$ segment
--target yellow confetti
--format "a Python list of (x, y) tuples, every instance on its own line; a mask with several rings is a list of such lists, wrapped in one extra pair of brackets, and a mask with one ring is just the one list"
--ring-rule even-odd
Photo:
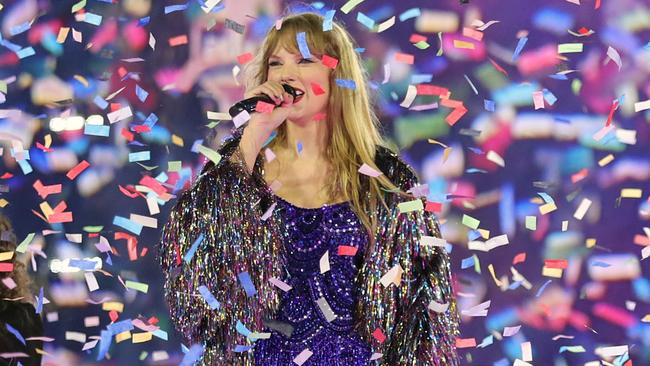
[(134, 333), (132, 336), (132, 343), (141, 343), (149, 341), (152, 339), (152, 333), (150, 332), (144, 332), (142, 333)]
[(8, 251), (6, 252), (0, 252), (0, 261), (4, 261), (12, 259), (14, 254), (14, 251)]
[(87, 79), (80, 75), (74, 75), (73, 77), (81, 83), (86, 87), (90, 86), (87, 80)]
[(586, 247), (589, 248), (593, 248), (596, 244), (596, 239), (594, 238), (590, 238), (586, 239)]
[(542, 215), (544, 215), (551, 212), (556, 210), (557, 208), (557, 207), (554, 202), (549, 202), (539, 207), (539, 210)]
[(126, 332), (119, 333), (115, 336), (116, 342), (117, 343), (119, 343), (123, 341), (131, 338), (131, 332), (129, 331), (124, 331)]
[(114, 310), (118, 312), (123, 312), (124, 306), (124, 304), (119, 302), (107, 302), (102, 304), (102, 310), (106, 311), (110, 311)]
[(555, 268), (543, 267), (542, 275), (546, 277), (561, 278), (563, 273), (563, 269), (561, 268)]
[(614, 158), (613, 154), (610, 154), (606, 156), (598, 161), (598, 165), (602, 167), (606, 166), (608, 164), (612, 161), (614, 160)]
[(0, 208), (2, 208), (6, 207), (9, 203), (10, 202), (3, 198), (0, 198)]
[(641, 198), (642, 196), (642, 189), (625, 188), (621, 190), (621, 195), (619, 195), (623, 198)]
[(45, 142), (44, 146), (47, 148), (49, 148), (51, 146), (52, 140), (52, 136), (49, 134), (47, 134), (44, 138), (44, 142)]
[(558, 54), (569, 53), (578, 53), (583, 52), (583, 43), (565, 43), (563, 44), (558, 44)]
[(456, 40), (454, 40), (453, 45), (454, 43), (454, 47), (461, 49), (475, 49), (475, 47), (473, 43), (464, 41)]
[(184, 146), (184, 142), (182, 138), (174, 134), (173, 134), (171, 138), (172, 139), (172, 143), (175, 145), (182, 147)]

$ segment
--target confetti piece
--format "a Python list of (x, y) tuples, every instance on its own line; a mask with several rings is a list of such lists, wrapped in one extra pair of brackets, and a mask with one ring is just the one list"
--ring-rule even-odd
[(128, 157), (128, 161), (131, 162), (149, 161), (150, 159), (150, 151), (139, 151), (141, 152), (137, 152), (129, 153)]
[(478, 240), (472, 240), (468, 242), (468, 249), (473, 250), (477, 250), (487, 252), (495, 248), (509, 244), (509, 241), (507, 237), (507, 233), (487, 240), (486, 242), (476, 241)]
[(480, 221), (476, 219), (471, 216), (464, 214), (463, 215), (462, 220), (462, 224), (473, 229), (477, 229), (480, 223)]
[(367, 176), (373, 177), (377, 177), (381, 175), (383, 175), (383, 173), (371, 167), (365, 163), (358, 169), (358, 172)]
[(148, 285), (143, 283), (127, 280), (125, 283), (126, 287), (146, 294), (148, 291)]
[(565, 43), (563, 44), (558, 44), (558, 48), (557, 52), (558, 54), (571, 53), (578, 53), (583, 52), (583, 43)]
[(308, 59), (312, 57), (306, 40), (306, 33), (304, 32), (298, 32), (296, 35), (296, 40), (298, 44), (299, 48), (299, 50), (303, 58)]
[(641, 198), (644, 192), (640, 189), (630, 188), (625, 188), (621, 190), (620, 197), (623, 198)]
[(242, 272), (238, 274), (238, 276), (239, 280), (246, 293), (248, 297), (250, 297), (254, 296), (257, 292), (253, 284), (249, 274), (248, 272)]
[(307, 348), (306, 348), (299, 354), (293, 359), (293, 363), (297, 364), (299, 366), (303, 365), (313, 354), (314, 353)]
[(188, 43), (188, 40), (187, 35), (183, 34), (183, 35), (176, 36), (174, 37), (170, 37), (168, 40), (169, 46), (172, 47), (183, 45)]
[(409, 19), (415, 18), (420, 16), (421, 12), (420, 8), (411, 8), (399, 14), (399, 18), (400, 22), (403, 22)]
[(203, 154), (206, 157), (212, 161), (215, 165), (219, 163), (221, 160), (221, 155), (216, 151), (207, 147), (202, 145), (198, 145), (197, 148), (199, 153)]
[[(329, 68), (334, 69), (335, 69), (338, 64), (339, 61), (335, 58), (331, 57), (327, 55), (323, 55), (321, 62), (326, 66)], [(312, 82), (312, 84), (316, 84), (314, 83)]]
[(400, 213), (406, 213), (416, 211), (421, 211), (425, 208), (424, 207), (422, 200), (418, 199), (414, 200), (405, 202), (402, 202), (398, 204), (398, 209)]
[(476, 347), (476, 342), (475, 338), (456, 338), (456, 347), (460, 349), (465, 348)]
[(617, 64), (619, 71), (620, 71), (622, 67), (622, 63), (621, 58), (619, 54), (615, 49), (610, 46), (609, 45), (607, 52), (607, 56), (613, 61)]
[(491, 150), (487, 152), (486, 158), (490, 161), (502, 167), (505, 167), (505, 163), (502, 157), (494, 151)]
[(398, 62), (409, 64), (411, 64), (411, 66), (414, 62), (414, 57), (412, 54), (408, 54), (400, 53), (399, 52), (395, 54), (395, 60)]
[(346, 2), (340, 9), (344, 14), (347, 14), (352, 10), (358, 5), (364, 1), (365, 0), (350, 0)]
[(188, 251), (187, 252), (184, 256), (184, 262), (189, 263), (192, 259), (198, 247), (202, 242), (204, 238), (204, 233), (200, 233), (200, 234), (195, 240)]
[(503, 336), (506, 337), (510, 337), (518, 333), (521, 327), (519, 324), (518, 326), (510, 327), (505, 327), (504, 329)]
[(542, 109), (544, 108), (544, 102), (543, 95), (542, 91), (536, 91), (532, 93), (534, 104), (535, 110)]
[(337, 255), (342, 256), (354, 256), (357, 252), (358, 248), (356, 247), (343, 245), (339, 245)]
[(329, 253), (329, 251), (326, 251), (324, 255), (320, 258), (319, 262), (320, 272), (321, 274), (325, 273), (330, 270)]
[(244, 34), (245, 28), (245, 26), (234, 21), (230, 19), (226, 18), (224, 23), (225, 27), (234, 31), (240, 34)]
[(380, 282), (385, 288), (391, 285), (389, 284), (394, 284), (397, 286), (399, 286), (403, 272), (402, 267), (398, 264), (393, 267), (385, 274), (381, 277)]
[(582, 220), (587, 211), (591, 205), (592, 201), (584, 197), (579, 206), (574, 213), (573, 217), (579, 220)]
[(634, 111), (637, 112), (650, 109), (650, 99), (643, 101), (634, 103)]
[(201, 358), (204, 352), (204, 346), (201, 344), (193, 344), (190, 348), (181, 361), (180, 366), (191, 366), (196, 364)]
[(24, 253), (27, 248), (27, 247), (32, 241), (35, 236), (35, 233), (29, 233), (26, 238), (17, 246), (15, 251), (19, 253)]
[(328, 303), (324, 297), (320, 297), (316, 302), (321, 312), (325, 317), (327, 322), (330, 322), (337, 318), (337, 316), (333, 311)]
[(214, 310), (218, 310), (220, 308), (220, 304), (209, 290), (205, 285), (201, 285), (198, 289), (199, 292), (210, 308), (210, 309)]
[(248, 111), (244, 110), (238, 114), (232, 119), (234, 124), (236, 128), (238, 128), (248, 121), (249, 121), (251, 117)]
[(378, 33), (384, 32), (386, 30), (394, 26), (396, 18), (394, 17), (396, 16), (392, 16), (392, 17), (379, 24), (376, 31)]
[(525, 219), (525, 225), (526, 229), (535, 231), (537, 227), (537, 217), (535, 216), (526, 216)]
[[(113, 124), (120, 121), (124, 120), (133, 116), (132, 110), (131, 110), (130, 106), (126, 106), (126, 107), (120, 109), (113, 112), (108, 113), (107, 116), (108, 119), (110, 124)], [(110, 97), (106, 99), (108, 100), (112, 99)], [(122, 90), (121, 88), (118, 92)]]
[(66, 177), (71, 180), (73, 180), (82, 172), (91, 165), (85, 160), (84, 160), (78, 164), (73, 168), (66, 173)]
[(339, 79), (335, 79), (336, 84), (341, 87), (351, 89), (353, 90), (356, 89), (356, 84), (353, 80)]
[(282, 291), (287, 292), (291, 290), (292, 288), (291, 286), (280, 280), (274, 277), (273, 277), (268, 281), (271, 283), (282, 290)]
[(84, 275), (86, 282), (90, 292), (94, 291), (100, 288), (95, 277), (93, 273), (91, 272), (85, 272)]
[(74, 13), (84, 8), (86, 4), (86, 0), (81, 0), (72, 6), (71, 11), (71, 13)]

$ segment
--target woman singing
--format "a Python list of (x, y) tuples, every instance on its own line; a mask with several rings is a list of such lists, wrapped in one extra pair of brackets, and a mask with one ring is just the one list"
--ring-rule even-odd
[[(452, 289), (448, 253), (430, 237), (441, 237), (435, 215), (423, 209), (426, 199), (406, 192), (419, 183), (414, 170), (388, 149), (378, 130), (378, 122), (370, 104), (366, 78), (352, 40), (346, 29), (313, 12), (288, 16), (270, 29), (253, 64), (259, 68), (245, 98), (266, 94), (276, 105), (271, 112), (256, 112), (219, 147), (220, 159), (209, 161), (190, 189), (181, 194), (165, 226), (160, 247), (160, 261), (165, 277), (165, 293), (174, 324), (188, 343), (205, 345), (201, 363), (207, 365), (321, 366), (392, 365), (459, 365), (455, 344), (459, 319)], [(284, 90), (283, 83), (296, 89), (295, 97)]]

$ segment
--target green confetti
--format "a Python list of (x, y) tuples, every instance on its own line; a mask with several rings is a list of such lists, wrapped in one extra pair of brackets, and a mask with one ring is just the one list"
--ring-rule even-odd
[(169, 161), (168, 164), (168, 171), (173, 172), (179, 172), (182, 168), (182, 162), (180, 161)]
[(526, 229), (532, 230), (536, 230), (537, 219), (536, 216), (526, 216), (525, 219), (525, 225)]
[(402, 213), (414, 211), (420, 211), (424, 209), (424, 205), (420, 199), (416, 199), (411, 201), (399, 203), (398, 206), (399, 211), (400, 209), (400, 213)]
[(140, 292), (147, 293), (148, 291), (148, 285), (143, 283), (128, 280), (126, 281), (125, 282), (125, 287), (130, 288)]
[(33, 239), (35, 235), (35, 233), (29, 233), (26, 238), (17, 246), (15, 251), (20, 253), (24, 253), (27, 248), (27, 247), (31, 242)]
[(86, 0), (81, 0), (72, 7), (71, 13), (74, 13), (82, 9), (86, 6)]
[(83, 229), (86, 232), (93, 233), (97, 233), (103, 230), (103, 226), (84, 226)]
[(464, 214), (463, 215), (462, 220), (462, 224), (469, 227), (473, 229), (478, 229), (480, 222), (480, 220), (478, 220), (468, 215)]

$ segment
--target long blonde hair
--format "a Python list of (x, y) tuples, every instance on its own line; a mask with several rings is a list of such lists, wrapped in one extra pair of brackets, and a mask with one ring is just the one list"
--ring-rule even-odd
[[(326, 188), (328, 196), (333, 199), (339, 194), (351, 202), (352, 208), (369, 233), (373, 233), (376, 225), (376, 209), (379, 200), (388, 210), (380, 187), (392, 191), (399, 190), (384, 174), (376, 178), (370, 178), (359, 173), (358, 169), (364, 163), (379, 171), (375, 163), (375, 153), (378, 146), (389, 146), (379, 131), (380, 124), (372, 108), (368, 87), (367, 76), (349, 33), (334, 21), (331, 30), (323, 31), (323, 17), (315, 13), (300, 13), (284, 17), (279, 31), (274, 26), (269, 30), (259, 51), (254, 59), (245, 70), (249, 77), (246, 87), (250, 89), (267, 81), (269, 56), (280, 46), (290, 52), (299, 53), (299, 47), (296, 40), (296, 33), (305, 32), (307, 44), (312, 53), (326, 55), (338, 59), (338, 64), (330, 75), (330, 95), (326, 119), (329, 139), (326, 152), (326, 158), (332, 165), (332, 178)], [(282, 124), (277, 130), (277, 135), (268, 146), (272, 149), (279, 144), (286, 146), (286, 124)], [(357, 88), (351, 89), (336, 86), (335, 79), (353, 80)], [(370, 218), (365, 212), (372, 212)], [(369, 235), (372, 243), (373, 235)]]

